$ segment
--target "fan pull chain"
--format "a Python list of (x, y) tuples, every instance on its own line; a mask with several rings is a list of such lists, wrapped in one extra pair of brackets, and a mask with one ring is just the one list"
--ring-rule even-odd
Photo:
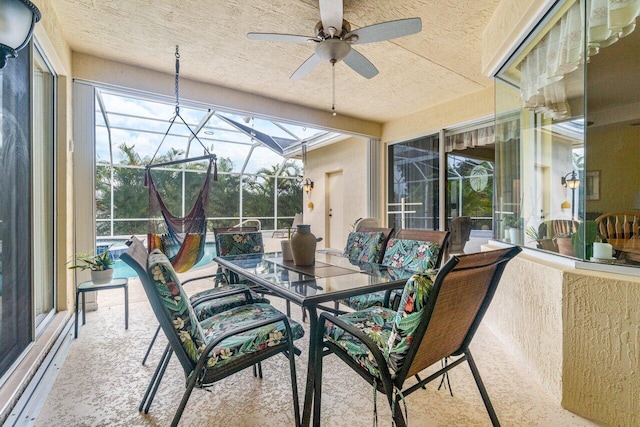
[(335, 116), (337, 115), (335, 108), (335, 65), (336, 61), (332, 59), (331, 61), (332, 67), (332, 115)]
[(176, 59), (175, 66), (176, 71), (175, 76), (175, 87), (176, 105), (175, 107), (176, 115), (179, 115), (179, 66), (180, 68), (179, 61), (180, 56), (179, 51), (179, 47), (180, 46), (176, 45), (176, 49), (175, 56)]

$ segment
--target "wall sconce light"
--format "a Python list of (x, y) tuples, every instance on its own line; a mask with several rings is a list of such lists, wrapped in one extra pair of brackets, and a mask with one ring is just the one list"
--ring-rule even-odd
[(575, 171), (572, 171), (561, 178), (561, 183), (565, 188), (569, 188), (573, 190), (577, 189), (580, 185), (580, 181)]
[(572, 213), (572, 218), (575, 218), (575, 191), (580, 185), (580, 181), (575, 171), (572, 171), (561, 178), (561, 183), (564, 187), (572, 190), (572, 201), (571, 205)]
[(2, 0), (0, 3), (0, 69), (5, 67), (8, 58), (13, 58), (17, 56), (17, 52), (26, 46), (32, 35), (35, 23), (39, 21), (41, 17), (40, 11), (30, 0)]
[(314, 186), (313, 180), (312, 182), (310, 179), (311, 178), (306, 178), (306, 179), (303, 184), (303, 188), (306, 193), (309, 194), (313, 188)]

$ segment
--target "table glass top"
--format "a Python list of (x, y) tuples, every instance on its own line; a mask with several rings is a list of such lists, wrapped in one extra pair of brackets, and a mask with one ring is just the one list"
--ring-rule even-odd
[(269, 285), (273, 289), (285, 293), (302, 303), (308, 300), (322, 300), (326, 301), (347, 296), (360, 294), (392, 287), (401, 287), (414, 272), (372, 263), (355, 263), (342, 256), (324, 253), (317, 253), (314, 265), (307, 267), (296, 266), (291, 262), (284, 261), (278, 252), (261, 254), (221, 257), (222, 261), (234, 266), (234, 270), (240, 274), (245, 273), (250, 280), (252, 275)]

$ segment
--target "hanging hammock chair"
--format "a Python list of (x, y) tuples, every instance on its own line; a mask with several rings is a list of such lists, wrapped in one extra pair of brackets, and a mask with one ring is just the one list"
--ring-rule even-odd
[[(216, 156), (210, 153), (179, 113), (178, 79), (179, 75), (179, 53), (176, 45), (176, 74), (175, 79), (176, 101), (175, 115), (171, 118), (169, 127), (146, 169), (145, 176), (145, 186), (149, 188), (148, 221), (148, 252), (158, 249), (164, 253), (170, 261), (176, 272), (180, 273), (188, 271), (196, 265), (204, 255), (207, 229), (207, 219), (208, 201), (212, 168), (214, 181), (217, 181), (217, 171)], [(154, 182), (151, 171), (153, 168), (164, 167), (189, 163), (205, 159), (209, 162), (202, 186), (190, 211), (183, 217), (178, 217), (172, 214), (162, 198)], [(200, 157), (184, 159), (162, 163), (152, 164), (154, 159), (171, 128), (178, 117), (191, 133), (191, 139), (195, 139), (202, 145), (206, 154)]]
[[(212, 166), (214, 170), (214, 180), (215, 178), (215, 155), (209, 155), (209, 163), (204, 181), (192, 209), (183, 217), (177, 217), (171, 213), (159, 193), (153, 180), (151, 172), (152, 167), (147, 167), (145, 180), (149, 190), (149, 220), (148, 243), (149, 252), (155, 249), (162, 251), (170, 260), (175, 270), (179, 273), (187, 271), (197, 264), (204, 255), (207, 227), (207, 212), (211, 173)], [(168, 166), (165, 162), (162, 166)], [(161, 217), (163, 221), (157, 221)]]

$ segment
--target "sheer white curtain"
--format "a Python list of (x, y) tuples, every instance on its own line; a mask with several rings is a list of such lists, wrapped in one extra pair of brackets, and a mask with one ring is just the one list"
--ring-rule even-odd
[(493, 125), (445, 136), (444, 142), (445, 148), (445, 152), (450, 152), (454, 150), (462, 150), (468, 148), (472, 148), (492, 144), (494, 143), (494, 132), (495, 130)]
[[(576, 2), (527, 55), (518, 66), (521, 72), (521, 97), (526, 107), (549, 118), (559, 119), (570, 117), (571, 113), (567, 99), (565, 75), (575, 70), (584, 63), (584, 26), (580, 3)], [(608, 46), (634, 31), (636, 19), (640, 13), (640, 0), (591, 0), (587, 2), (588, 26), (587, 43), (589, 56), (597, 54), (601, 48)]]

